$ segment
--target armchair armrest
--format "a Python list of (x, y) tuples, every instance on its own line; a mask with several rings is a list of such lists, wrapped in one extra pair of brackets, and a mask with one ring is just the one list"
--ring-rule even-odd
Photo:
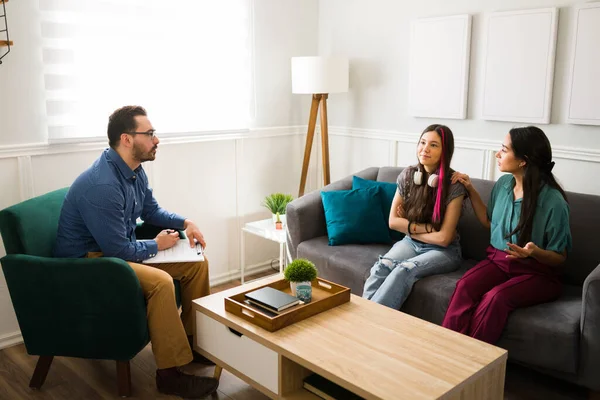
[[(327, 235), (327, 228), (325, 218), (324, 210), (321, 198), (321, 191), (329, 191), (348, 190), (352, 188), (352, 174), (338, 181), (332, 183), (326, 186), (320, 191), (318, 190), (313, 191), (289, 203), (286, 208), (287, 238), (287, 242), (290, 253), (293, 259), (297, 258), (297, 249), (299, 244), (304, 241), (318, 237)], [(368, 168), (353, 175), (368, 179), (375, 180), (379, 168)]]
[(11, 253), (0, 260), (17, 317), (27, 349), (30, 354), (125, 360), (132, 358), (148, 341), (145, 299), (138, 279), (131, 267), (123, 260), (115, 258), (50, 258)]
[(600, 390), (600, 382), (597, 375), (600, 368), (600, 264), (588, 275), (583, 284), (582, 301), (581, 329), (580, 352), (580, 374), (586, 386), (595, 390)]

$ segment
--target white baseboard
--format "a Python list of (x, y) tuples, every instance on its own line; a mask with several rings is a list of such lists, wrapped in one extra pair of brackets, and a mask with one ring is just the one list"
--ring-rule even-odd
[[(210, 279), (210, 285), (211, 287), (220, 285), (231, 281), (237, 279), (241, 277), (241, 270), (234, 270), (214, 277)], [(271, 269), (272, 261), (267, 261), (255, 264), (245, 267), (245, 276), (247, 276), (258, 273), (266, 271)], [(274, 273), (277, 272), (273, 270)]]
[(23, 339), (20, 331), (17, 331), (12, 333), (1, 336), (0, 337), (0, 350), (6, 348), (19, 344), (23, 343)]

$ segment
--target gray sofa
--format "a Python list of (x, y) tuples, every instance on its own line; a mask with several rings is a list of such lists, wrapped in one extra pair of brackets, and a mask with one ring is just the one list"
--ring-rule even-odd
[[(600, 241), (596, 230), (600, 227), (600, 196), (567, 192), (571, 213), (570, 220), (574, 246), (564, 268), (564, 292), (557, 301), (518, 310), (512, 313), (498, 346), (508, 350), (509, 360), (523, 364), (550, 375), (582, 385), (596, 391), (600, 389), (600, 266)], [(287, 207), (288, 245), (293, 258), (307, 258), (316, 264), (320, 276), (351, 288), (353, 294), (360, 295), (371, 267), (379, 255), (383, 255), (392, 245), (382, 244), (329, 246), (323, 207), (319, 190), (292, 201)], [(416, 283), (401, 311), (437, 324), (441, 323), (457, 281), (465, 272), (485, 256), (485, 250), (489, 243), (489, 234), (476, 219), (468, 199), (458, 225), (464, 261), (460, 269), (452, 273), (428, 277)], [(397, 167), (382, 167), (363, 170), (354, 175), (371, 180), (394, 182), (402, 169)], [(473, 183), (487, 204), (493, 185), (493, 181), (473, 179)], [(325, 187), (325, 191), (351, 189), (352, 175)]]

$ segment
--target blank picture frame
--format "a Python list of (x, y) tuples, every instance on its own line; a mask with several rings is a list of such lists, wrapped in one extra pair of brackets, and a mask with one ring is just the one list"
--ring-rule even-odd
[(490, 13), (486, 19), (486, 45), (485, 49), (482, 106), (482, 119), (489, 120), (545, 124), (550, 123), (552, 94), (558, 23), (558, 7), (538, 9)]
[(573, 50), (571, 58), (570, 85), (567, 122), (573, 124), (600, 125), (600, 6), (600, 2), (581, 4), (576, 8), (575, 17), (575, 31), (573, 43)]
[(417, 117), (428, 117), (458, 119), (465, 119), (467, 115), (467, 102), (471, 31), (471, 15), (464, 14), (452, 16), (420, 19), (412, 21), (411, 26), (409, 79), (409, 115)]

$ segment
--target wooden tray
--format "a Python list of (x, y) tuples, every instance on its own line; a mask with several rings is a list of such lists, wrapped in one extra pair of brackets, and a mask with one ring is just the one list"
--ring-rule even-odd
[(292, 324), (342, 304), (349, 301), (351, 292), (349, 288), (337, 284), (317, 277), (312, 283), (312, 301), (306, 304), (295, 306), (272, 317), (262, 313), (244, 303), (246, 293), (259, 289), (266, 286), (270, 286), (291, 295), (291, 291), (289, 282), (283, 279), (263, 286), (247, 290), (232, 296), (225, 298), (225, 310), (242, 318), (268, 331), (273, 332)]

